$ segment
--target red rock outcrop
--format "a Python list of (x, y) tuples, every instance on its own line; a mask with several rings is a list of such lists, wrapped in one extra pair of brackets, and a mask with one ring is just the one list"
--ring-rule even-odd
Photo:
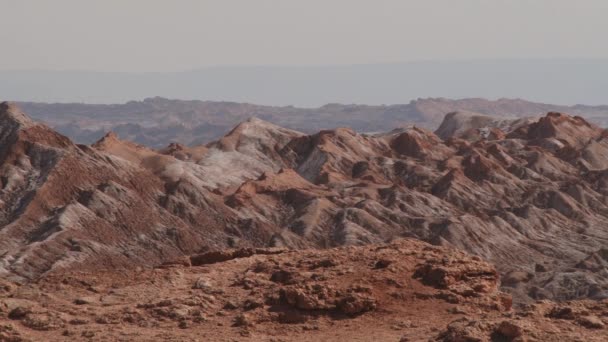
[(127, 272), (92, 270), (71, 271), (49, 275), (38, 282), (21, 285), (5, 282), (0, 293), (0, 339), (9, 341), (114, 340), (146, 341), (155, 340), (188, 341), (221, 339), (272, 341), (336, 340), (441, 341), (476, 341), (569, 340), (604, 341), (608, 336), (605, 313), (608, 308), (606, 301), (577, 301), (558, 304), (546, 301), (514, 308), (510, 296), (498, 289), (499, 275), (492, 265), (459, 251), (430, 245), (420, 241), (405, 239), (386, 244), (318, 250), (234, 249), (192, 255), (192, 265), (176, 263), (153, 269), (140, 269)]

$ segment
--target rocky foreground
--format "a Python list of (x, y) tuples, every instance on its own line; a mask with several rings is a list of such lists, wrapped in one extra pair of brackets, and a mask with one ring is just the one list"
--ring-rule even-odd
[(241, 249), (202, 253), (169, 262), (154, 269), (138, 269), (131, 272), (67, 272), (46, 277), (37, 282), (21, 285), (3, 281), (0, 287), (0, 341), (53, 341), (76, 340), (121, 341), (311, 341), (605, 341), (608, 337), (608, 301), (582, 301), (559, 303), (543, 301), (513, 309), (511, 296), (498, 290), (499, 275), (492, 265), (459, 251), (435, 246), (413, 240), (401, 240), (388, 244), (338, 248), (329, 250)]

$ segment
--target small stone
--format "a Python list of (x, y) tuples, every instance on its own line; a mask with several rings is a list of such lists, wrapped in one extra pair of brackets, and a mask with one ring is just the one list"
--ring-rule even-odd
[(392, 262), (393, 261), (385, 259), (381, 259), (377, 261), (374, 266), (374, 269), (383, 269), (388, 267)]
[(463, 308), (459, 306), (456, 306), (449, 309), (448, 310), (449, 313), (454, 314), (467, 314), (467, 311), (463, 309)]
[(295, 283), (296, 272), (292, 272), (283, 270), (279, 270), (279, 271), (274, 272), (271, 276), (270, 280), (276, 283), (287, 284), (291, 284)]
[(307, 316), (299, 312), (295, 311), (288, 311), (282, 313), (278, 316), (278, 320), (280, 323), (287, 324), (298, 324), (306, 322), (309, 318)]
[(74, 325), (81, 325), (89, 323), (88, 320), (79, 318), (76, 318), (71, 320), (67, 323)]
[(307, 331), (311, 331), (320, 330), (319, 326), (317, 325), (304, 325), (302, 328), (302, 330)]
[(243, 304), (243, 308), (247, 311), (256, 309), (257, 308), (263, 307), (263, 302), (262, 302), (258, 300), (251, 299), (247, 299)]
[(476, 284), (473, 288), (474, 291), (478, 293), (488, 293), (492, 291), (492, 287), (487, 284), (481, 283), (483, 284)]
[(156, 307), (165, 307), (170, 306), (174, 304), (173, 300), (169, 299), (168, 299), (160, 301), (156, 305)]
[(82, 298), (78, 298), (74, 300), (74, 304), (79, 305), (85, 305), (91, 303), (87, 300)]
[(238, 308), (239, 307), (235, 302), (228, 300), (223, 307), (224, 309), (229, 310), (234, 310)]
[(248, 326), (252, 325), (249, 316), (243, 313), (244, 314), (240, 314), (234, 318), (233, 326), (237, 327), (244, 326)]
[(8, 318), (14, 320), (19, 320), (24, 318), (29, 314), (32, 312), (30, 308), (23, 307), (19, 306), (21, 307), (16, 307), (15, 309), (11, 310), (9, 314), (8, 313)]
[(505, 337), (512, 339), (519, 337), (523, 335), (523, 331), (522, 328), (515, 324), (509, 321), (502, 321), (496, 330), (497, 333)]
[(589, 315), (591, 316), (584, 316), (580, 317), (578, 321), (581, 325), (591, 329), (603, 329), (605, 326), (604, 322), (599, 318), (600, 317)]
[(357, 295), (350, 295), (340, 300), (337, 306), (341, 312), (350, 315), (356, 315), (368, 311), (376, 309), (376, 303), (373, 298)]
[(95, 318), (95, 322), (98, 324), (109, 324), (111, 323), (108, 317), (102, 316), (98, 316), (100, 317)]
[(86, 330), (82, 332), (81, 336), (87, 338), (91, 338), (95, 336), (95, 333), (94, 332), (89, 330)]
[(210, 281), (205, 278), (201, 277), (196, 280), (192, 287), (194, 289), (199, 289), (205, 291), (211, 291), (212, 289), (212, 285)]
[(569, 307), (554, 307), (548, 315), (549, 317), (554, 318), (571, 320), (575, 319), (575, 315), (573, 309)]

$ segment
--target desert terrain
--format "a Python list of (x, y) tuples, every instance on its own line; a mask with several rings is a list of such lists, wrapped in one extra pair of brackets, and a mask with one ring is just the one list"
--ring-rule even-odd
[(606, 174), (608, 147), (606, 131), (579, 116), (555, 112), (522, 118), (498, 117), (467, 111), (449, 112), (435, 131), (416, 126), (364, 133), (344, 127), (307, 134), (256, 118), (246, 119), (216, 141), (198, 145), (169, 144), (159, 150), (126, 140), (110, 132), (91, 145), (78, 144), (44, 124), (32, 119), (14, 103), (0, 104), (0, 224), (0, 337), (6, 341), (69, 340), (257, 340), (280, 341), (294, 340), (495, 341), (604, 341), (608, 335), (608, 283), (606, 242), (608, 214)]

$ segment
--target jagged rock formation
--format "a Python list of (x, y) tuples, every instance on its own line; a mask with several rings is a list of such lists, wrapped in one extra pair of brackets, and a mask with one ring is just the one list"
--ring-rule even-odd
[[(502, 138), (501, 133), (510, 132), (521, 126), (532, 123), (536, 119), (532, 118), (519, 118), (512, 117), (510, 118), (498, 117), (471, 112), (461, 111), (448, 113), (440, 125), (434, 133), (442, 139), (447, 139), (454, 136), (458, 136), (462, 138), (475, 139), (483, 138), (493, 140), (497, 140), (497, 138)], [(468, 136), (473, 135), (473, 137)]]
[[(58, 268), (71, 267), (84, 263), (89, 267), (117, 267), (160, 262), (170, 256), (180, 255), (186, 250), (194, 251), (200, 247), (217, 224), (211, 213), (194, 219), (199, 229), (192, 230), (192, 223), (169, 213), (161, 202), (170, 202), (175, 196), (168, 194), (163, 179), (171, 179), (171, 164), (164, 159), (174, 159), (133, 144), (118, 141), (115, 136), (109, 135), (93, 147), (77, 145), (43, 125), (31, 122), (14, 106), (5, 103), (0, 106), (0, 136), (2, 140), (1, 162), (0, 225), (0, 274), (4, 277), (32, 279)], [(105, 150), (111, 151), (115, 154), (101, 152)]]
[(463, 252), (430, 245), (416, 240), (400, 240), (389, 244), (348, 247), (324, 250), (239, 249), (204, 253), (190, 256), (191, 263), (173, 262), (153, 270), (139, 269), (128, 273), (96, 270), (67, 272), (48, 276), (36, 283), (18, 285), (0, 280), (0, 340), (15, 341), (114, 340), (147, 341), (253, 340), (258, 341), (371, 341), (605, 341), (608, 336), (606, 313), (608, 302), (581, 301), (558, 304), (546, 301), (512, 309), (511, 297), (498, 289), (499, 275), (493, 266)]
[(440, 136), (419, 127), (398, 129), (386, 133), (362, 134), (343, 128), (307, 135), (255, 119), (244, 122), (223, 138), (206, 146), (188, 147), (173, 145), (157, 151), (108, 135), (92, 146), (77, 145), (43, 125), (32, 122), (14, 107), (3, 104), (0, 125), (2, 142), (0, 258), (1, 276), (22, 282), (79, 268), (131, 268), (137, 266), (153, 266), (183, 255), (232, 247), (322, 248), (387, 242), (400, 237), (414, 238), (438, 245), (456, 247), (495, 263), (502, 277), (504, 290), (513, 293), (518, 303), (539, 299), (606, 298), (608, 286), (604, 248), (608, 238), (608, 183), (605, 179), (608, 148), (605, 131), (580, 118), (552, 112), (541, 118), (515, 121), (464, 120), (467, 129), (460, 128), (461, 116), (447, 115)]

